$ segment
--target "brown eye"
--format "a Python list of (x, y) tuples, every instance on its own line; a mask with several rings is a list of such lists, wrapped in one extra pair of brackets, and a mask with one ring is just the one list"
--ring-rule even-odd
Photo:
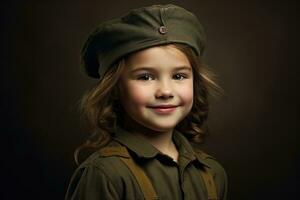
[(143, 75), (139, 75), (137, 79), (140, 80), (145, 81), (154, 80), (153, 76), (149, 74), (141, 74)]
[(182, 80), (187, 78), (187, 76), (183, 74), (176, 74), (172, 77), (176, 80)]

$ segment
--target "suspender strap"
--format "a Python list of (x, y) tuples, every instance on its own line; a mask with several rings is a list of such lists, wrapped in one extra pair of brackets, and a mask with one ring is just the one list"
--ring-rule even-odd
[(219, 199), (217, 197), (217, 193), (215, 184), (212, 176), (208, 171), (207, 167), (204, 167), (200, 172), (204, 181), (207, 191), (208, 195), (208, 200), (215, 200)]
[(158, 199), (158, 197), (154, 189), (152, 184), (149, 179), (141, 168), (130, 158), (131, 159), (126, 158), (122, 158), (120, 159), (124, 162), (134, 175), (144, 195), (145, 200), (153, 200)]
[[(208, 167), (204, 166), (203, 167), (200, 171), (200, 173), (203, 179), (204, 183), (206, 187), (208, 198), (208, 200), (216, 200), (218, 199), (217, 190), (212, 174), (209, 172)], [(199, 160), (204, 160), (208, 158), (213, 158), (207, 154), (199, 149), (198, 148), (194, 148), (195, 154), (196, 152), (196, 158), (197, 156)]]
[(133, 174), (136, 179), (139, 186), (144, 196), (145, 200), (154, 200), (158, 199), (158, 197), (154, 188), (151, 182), (145, 173), (139, 165), (134, 162), (130, 155), (125, 147), (117, 146), (115, 147), (106, 147), (102, 148), (99, 152), (101, 156), (119, 156), (120, 158), (125, 164)]

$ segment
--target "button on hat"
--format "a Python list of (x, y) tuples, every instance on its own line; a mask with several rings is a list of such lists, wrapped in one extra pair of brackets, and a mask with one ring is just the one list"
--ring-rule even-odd
[(162, 27), (158, 27), (160, 28), (158, 29), (161, 34), (165, 34), (167, 32), (167, 28), (164, 26), (160, 26)]
[(126, 55), (133, 52), (154, 46), (175, 43), (182, 43), (190, 46), (198, 56), (202, 55), (205, 45), (205, 35), (202, 26), (195, 15), (183, 8), (172, 4), (166, 5), (156, 5), (134, 9), (122, 17), (101, 23), (89, 36), (84, 45), (81, 54), (82, 64), (89, 76), (96, 78), (100, 78), (117, 60)]

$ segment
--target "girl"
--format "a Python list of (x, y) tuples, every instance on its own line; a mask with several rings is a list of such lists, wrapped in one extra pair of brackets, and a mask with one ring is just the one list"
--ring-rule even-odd
[(226, 173), (219, 163), (212, 157), (199, 150), (198, 145), (203, 139), (205, 131), (203, 126), (208, 114), (208, 90), (209, 86), (218, 87), (211, 79), (201, 60), (205, 41), (205, 36), (201, 25), (196, 17), (188, 11), (176, 5), (154, 5), (133, 10), (119, 19), (111, 20), (101, 24), (90, 36), (84, 46), (82, 53), (83, 64), (89, 76), (101, 79), (99, 83), (85, 95), (82, 101), (82, 107), (87, 120), (90, 124), (92, 134), (87, 142), (80, 146), (75, 153), (75, 159), (78, 164), (78, 152), (84, 148), (88, 148), (94, 151), (78, 168), (72, 177), (65, 199), (69, 200), (128, 199), (168, 199), (172, 200), (181, 199), (226, 199), (227, 187)]

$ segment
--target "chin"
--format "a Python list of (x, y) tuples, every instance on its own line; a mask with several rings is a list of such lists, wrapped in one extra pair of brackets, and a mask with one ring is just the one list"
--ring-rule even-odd
[(154, 125), (150, 125), (146, 127), (148, 128), (155, 131), (162, 132), (166, 132), (174, 129), (176, 125), (176, 124), (169, 125), (163, 124), (165, 125), (160, 125), (156, 124)]

